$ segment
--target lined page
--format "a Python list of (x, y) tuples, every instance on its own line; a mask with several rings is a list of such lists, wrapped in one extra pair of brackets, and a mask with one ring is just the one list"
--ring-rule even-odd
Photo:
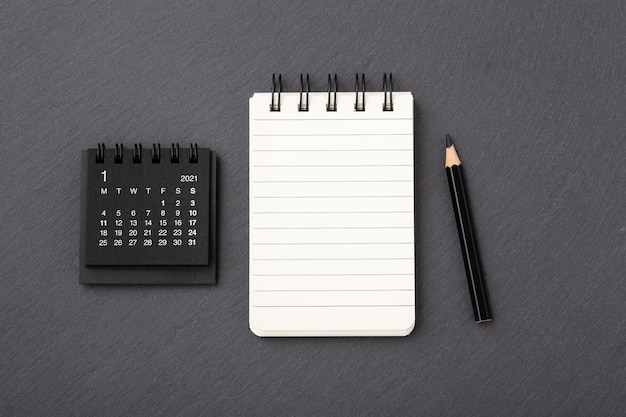
[(281, 112), (270, 112), (271, 93), (256, 93), (250, 101), (250, 327), (257, 335), (272, 336), (406, 335), (412, 330), (415, 317), (415, 299), (413, 139), (413, 98), (410, 92), (394, 92), (394, 111), (382, 111), (384, 97), (382, 93), (366, 93), (364, 112), (354, 111), (355, 93), (337, 93), (337, 112), (326, 112), (327, 93), (309, 93), (309, 112), (298, 112), (300, 93), (281, 93)]

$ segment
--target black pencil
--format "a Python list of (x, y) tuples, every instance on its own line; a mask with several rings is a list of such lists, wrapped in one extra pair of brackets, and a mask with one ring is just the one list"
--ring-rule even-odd
[(460, 242), (473, 309), (475, 322), (480, 323), (492, 320), (486, 291), (482, 277), (479, 254), (475, 239), (471, 214), (463, 176), (462, 165), (450, 136), (446, 134), (446, 154), (445, 165)]

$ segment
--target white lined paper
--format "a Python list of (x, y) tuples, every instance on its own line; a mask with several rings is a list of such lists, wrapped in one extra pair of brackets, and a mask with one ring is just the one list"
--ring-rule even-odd
[(413, 97), (409, 92), (395, 92), (393, 112), (382, 112), (383, 93), (366, 93), (366, 112), (354, 112), (354, 93), (337, 93), (337, 112), (326, 112), (327, 93), (309, 93), (309, 112), (298, 112), (299, 93), (281, 93), (281, 112), (269, 112), (270, 93), (256, 93), (250, 101), (250, 327), (258, 336), (406, 335), (411, 331), (414, 321), (414, 273)]

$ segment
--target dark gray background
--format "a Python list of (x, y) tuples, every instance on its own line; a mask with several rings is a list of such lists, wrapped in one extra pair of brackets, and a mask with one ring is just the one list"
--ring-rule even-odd
[[(626, 4), (622, 1), (491, 1), (443, 2), (257, 2), (147, 1), (11, 1), (0, 4), (0, 270), (0, 414), (9, 416), (128, 415), (317, 415), (389, 415), (538, 416), (624, 415), (626, 400), (626, 293), (624, 287), (626, 264), (626, 51)], [(383, 71), (393, 71), (396, 90), (412, 90), (416, 103), (417, 246), (417, 328), (407, 338), (260, 339), (248, 330), (248, 99), (254, 91), (268, 91), (272, 72), (283, 72), (285, 89), (295, 90), (299, 72), (310, 72), (314, 89), (324, 89), (327, 72), (338, 72), (343, 89), (352, 89), (354, 72), (366, 72), (370, 89), (380, 89)], [(175, 142), (212, 146), (220, 157), (219, 285), (200, 287), (90, 287), (78, 285), (79, 151), (98, 143)], [(495, 321), (485, 325), (474, 325), (443, 164), (445, 132), (452, 133), (464, 163)]]

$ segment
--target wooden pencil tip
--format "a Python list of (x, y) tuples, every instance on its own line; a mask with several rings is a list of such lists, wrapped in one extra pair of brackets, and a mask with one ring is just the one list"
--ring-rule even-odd
[(446, 147), (449, 147), (453, 145), (452, 139), (451, 138), (449, 134), (446, 134)]

